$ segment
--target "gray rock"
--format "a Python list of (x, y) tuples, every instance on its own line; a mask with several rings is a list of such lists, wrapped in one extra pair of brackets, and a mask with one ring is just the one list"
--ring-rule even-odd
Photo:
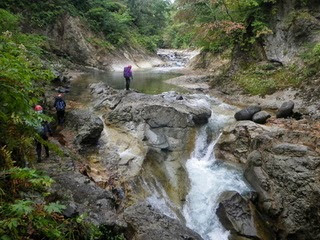
[(264, 111), (260, 111), (260, 112), (255, 113), (252, 118), (252, 121), (256, 122), (254, 123), (265, 124), (267, 120), (267, 119), (271, 117), (272, 116), (268, 113)]
[(181, 224), (180, 222), (165, 215), (152, 208), (151, 206), (144, 203), (140, 203), (140, 204), (132, 206), (128, 208), (124, 211), (123, 217), (132, 230), (130, 236), (132, 239), (141, 240), (186, 240), (184, 239), (193, 240), (201, 240), (202, 238), (196, 233)]
[(294, 103), (293, 101), (287, 101), (289, 102), (284, 102), (278, 110), (276, 114), (276, 117), (279, 118), (287, 118), (292, 116), (293, 115)]
[(76, 145), (78, 145), (82, 151), (85, 147), (89, 146), (93, 146), (96, 145), (101, 135), (101, 133), (103, 129), (103, 124), (102, 120), (91, 112), (87, 110), (73, 110), (67, 114), (67, 117), (69, 125), (77, 132), (77, 134), (74, 141)]
[(176, 98), (176, 100), (183, 100), (183, 96), (182, 95), (178, 95)]
[(256, 114), (256, 113), (261, 111), (261, 107), (257, 106), (249, 106), (248, 108), (240, 110), (241, 111), (236, 112), (234, 116), (237, 121), (246, 120), (252, 120), (253, 115)]
[[(320, 164), (320, 159), (318, 151), (320, 144), (318, 133), (314, 129), (304, 128), (281, 128), (274, 126), (270, 126), (258, 125), (249, 121), (242, 121), (235, 124), (224, 131), (216, 146), (217, 154), (226, 158), (220, 158), (236, 162), (244, 163), (244, 175), (246, 179), (259, 196), (257, 200), (256, 204), (260, 212), (272, 220), (272, 227), (277, 234), (277, 239), (317, 239), (320, 235), (320, 229), (319, 225), (320, 219), (317, 213), (320, 208), (320, 202), (318, 201), (320, 194), (320, 182), (319, 178)], [(303, 125), (307, 125), (306, 121)]]
[(234, 235), (238, 235), (243, 237), (247, 237), (253, 239), (259, 239), (263, 240), (274, 239), (274, 236), (260, 215), (260, 214), (252, 203), (252, 202), (244, 198), (238, 193), (234, 191), (228, 191), (230, 192), (225, 192), (220, 196), (220, 200), (219, 205), (216, 212), (222, 225)]
[(77, 216), (80, 213), (78, 213), (76, 205), (73, 203), (71, 203), (67, 205), (66, 208), (67, 209), (64, 209), (62, 213), (65, 217), (70, 218)]

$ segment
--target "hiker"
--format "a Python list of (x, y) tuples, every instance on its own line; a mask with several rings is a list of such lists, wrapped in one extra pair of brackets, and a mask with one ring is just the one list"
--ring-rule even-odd
[[(37, 131), (40, 137), (45, 141), (47, 141), (49, 137), (48, 135), (52, 136), (52, 131), (47, 121), (43, 121), (40, 126), (37, 127)], [(37, 156), (37, 162), (41, 162), (42, 143), (40, 141), (36, 140), (35, 140)], [(41, 105), (36, 105), (35, 107), (35, 111), (40, 114), (44, 113), (43, 112), (43, 109)], [(43, 144), (45, 149), (47, 159), (49, 156), (49, 148), (47, 145)]]
[(126, 81), (126, 90), (129, 90), (130, 85), (130, 81), (134, 80), (133, 79), (132, 68), (132, 66), (130, 65), (126, 67), (124, 67), (124, 71), (123, 74)]
[(65, 113), (66, 104), (62, 97), (62, 94), (60, 94), (56, 97), (54, 105), (55, 109), (56, 107), (57, 115), (58, 125), (62, 125), (64, 121), (64, 117)]

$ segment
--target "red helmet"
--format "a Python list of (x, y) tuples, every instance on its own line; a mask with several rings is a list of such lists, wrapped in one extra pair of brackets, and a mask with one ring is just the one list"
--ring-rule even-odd
[(132, 68), (132, 66), (130, 65), (128, 65), (128, 68)]
[(36, 105), (34, 108), (35, 111), (42, 111), (43, 109), (41, 105)]

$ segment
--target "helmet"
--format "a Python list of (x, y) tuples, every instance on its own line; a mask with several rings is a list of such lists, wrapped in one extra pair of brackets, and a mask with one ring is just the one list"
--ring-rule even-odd
[(36, 105), (34, 108), (34, 110), (38, 112), (39, 111), (43, 111), (43, 109), (41, 105)]
[(132, 66), (130, 65), (128, 65), (128, 68), (132, 68)]

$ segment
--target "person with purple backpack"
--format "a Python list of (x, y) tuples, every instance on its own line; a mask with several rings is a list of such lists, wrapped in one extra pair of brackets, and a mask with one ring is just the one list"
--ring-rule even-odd
[(126, 90), (129, 90), (130, 85), (130, 81), (134, 80), (133, 79), (132, 68), (132, 66), (130, 65), (126, 67), (124, 67), (124, 71), (123, 74), (126, 81)]

